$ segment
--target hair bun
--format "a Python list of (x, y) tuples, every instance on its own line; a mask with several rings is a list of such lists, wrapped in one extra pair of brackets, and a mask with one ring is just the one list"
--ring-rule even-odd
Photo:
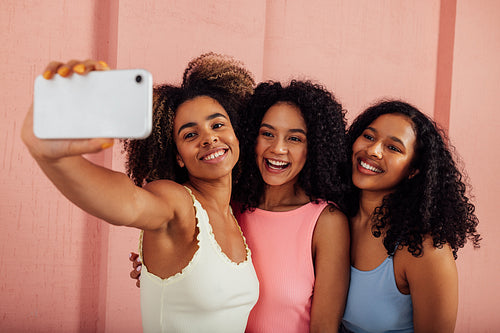
[(201, 55), (190, 61), (183, 75), (182, 87), (190, 89), (194, 86), (207, 86), (213, 89), (220, 89), (225, 91), (226, 93), (239, 95), (242, 97), (253, 93), (255, 82), (251, 73), (245, 68), (243, 63), (229, 56), (210, 52)]

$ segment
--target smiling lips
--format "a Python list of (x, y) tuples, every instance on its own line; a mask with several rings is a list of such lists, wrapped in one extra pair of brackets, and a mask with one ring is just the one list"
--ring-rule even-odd
[(290, 164), (290, 163), (282, 161), (271, 159), (265, 159), (266, 164), (269, 169), (279, 171), (286, 169)]
[(375, 173), (381, 173), (385, 172), (383, 170), (372, 165), (366, 162), (361, 159), (359, 159), (359, 166), (363, 167), (362, 168)]
[(219, 149), (215, 151), (213, 151), (201, 157), (200, 160), (202, 160), (206, 162), (217, 162), (224, 157), (227, 151), (227, 149)]

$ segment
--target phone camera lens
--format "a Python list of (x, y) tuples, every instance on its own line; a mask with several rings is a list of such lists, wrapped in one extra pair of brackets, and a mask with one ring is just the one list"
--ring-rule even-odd
[(135, 78), (135, 80), (138, 84), (139, 83), (142, 81), (142, 76), (141, 75), (137, 75)]

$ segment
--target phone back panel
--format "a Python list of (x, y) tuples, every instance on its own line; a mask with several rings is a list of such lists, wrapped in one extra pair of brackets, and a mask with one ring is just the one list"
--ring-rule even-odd
[(47, 80), (40, 76), (35, 79), (34, 94), (34, 132), (37, 137), (46, 139), (69, 138), (145, 138), (150, 134), (152, 126), (152, 76), (148, 71), (141, 69), (129, 69), (125, 70), (98, 71), (83, 75), (74, 74), (69, 78), (64, 78), (56, 74), (52, 79)]

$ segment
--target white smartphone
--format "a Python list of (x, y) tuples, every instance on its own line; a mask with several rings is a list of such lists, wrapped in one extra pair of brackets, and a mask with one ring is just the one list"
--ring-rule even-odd
[(127, 69), (125, 70), (95, 71), (84, 75), (73, 74), (70, 78), (64, 78), (56, 74), (52, 79), (47, 80), (40, 76), (35, 79), (34, 90), (34, 118), (33, 123), (35, 136), (46, 139), (105, 138), (129, 138), (136, 139), (148, 137), (152, 128), (152, 75), (144, 69)]

